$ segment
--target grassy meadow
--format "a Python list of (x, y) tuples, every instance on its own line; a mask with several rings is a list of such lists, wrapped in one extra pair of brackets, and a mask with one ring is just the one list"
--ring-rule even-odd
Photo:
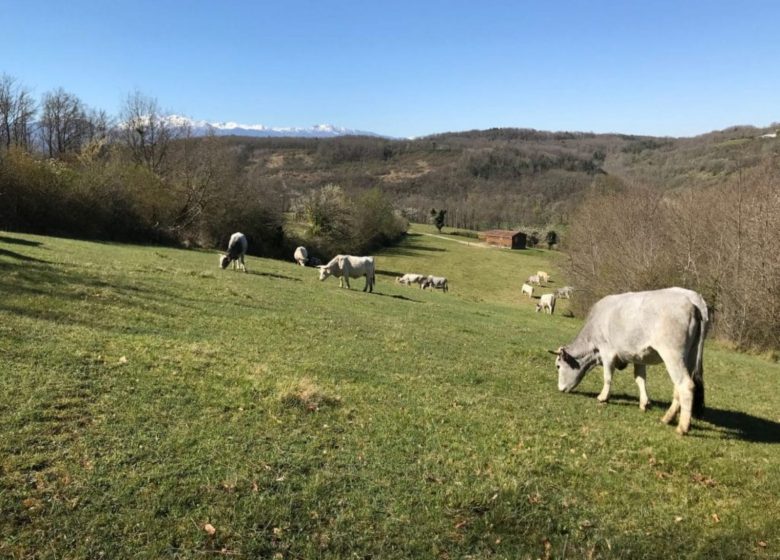
[[(653, 409), (642, 414), (630, 370), (615, 375), (612, 403), (601, 405), (594, 399), (601, 386), (601, 371), (593, 370), (573, 394), (558, 394), (553, 359), (546, 351), (572, 340), (582, 320), (563, 317), (567, 301), (551, 316), (534, 313), (534, 301), (520, 297), (521, 280), (540, 269), (551, 271), (554, 288), (564, 284), (557, 267), (561, 255), (543, 250), (511, 251), (479, 247), (473, 239), (430, 235), (436, 230), (417, 225), (402, 243), (378, 254), (376, 294), (362, 293), (364, 279), (352, 280), (352, 290), (340, 290), (336, 278), (319, 283), (316, 270), (286, 262), (248, 257), (248, 274), (218, 269), (216, 253), (92, 242), (0, 232), (0, 557), (15, 558), (401, 558), (780, 558), (780, 365), (709, 343), (704, 354), (708, 411), (685, 438), (658, 422), (673, 390), (664, 368), (651, 367), (647, 378)], [(446, 294), (397, 285), (393, 279), (406, 271), (448, 276), (451, 290)]]

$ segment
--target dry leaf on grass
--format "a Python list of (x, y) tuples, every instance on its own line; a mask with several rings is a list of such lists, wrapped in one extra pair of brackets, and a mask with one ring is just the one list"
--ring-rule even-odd
[(206, 523), (203, 528), (206, 533), (212, 536), (216, 534), (216, 529), (212, 524), (208, 523)]

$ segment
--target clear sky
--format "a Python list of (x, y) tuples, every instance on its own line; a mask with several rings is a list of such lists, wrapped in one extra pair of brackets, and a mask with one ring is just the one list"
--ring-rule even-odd
[(163, 109), (199, 119), (279, 126), (304, 126), (326, 123), (400, 137), (495, 126), (685, 136), (739, 124), (765, 126), (780, 120), (780, 1), (772, 0), (572, 0), (472, 1), (286, 0), (262, 1), (68, 0), (0, 0), (0, 72), (14, 76), (37, 96), (58, 86), (77, 95), (90, 106), (116, 114), (127, 95), (136, 90), (156, 98)]

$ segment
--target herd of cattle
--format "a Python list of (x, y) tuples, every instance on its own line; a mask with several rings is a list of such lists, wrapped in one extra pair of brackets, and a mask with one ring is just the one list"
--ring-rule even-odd
[[(600, 402), (608, 401), (613, 372), (633, 364), (635, 381), (639, 390), (639, 408), (644, 411), (649, 403), (645, 382), (647, 365), (664, 363), (674, 386), (672, 403), (661, 421), (668, 424), (679, 414), (677, 433), (684, 434), (690, 430), (691, 415), (699, 417), (704, 409), (703, 349), (709, 323), (708, 309), (702, 295), (687, 289), (675, 287), (658, 290), (607, 295), (593, 305), (580, 332), (571, 343), (550, 352), (556, 355), (555, 365), (558, 373), (558, 390), (569, 393), (578, 385), (588, 371), (598, 365), (603, 366), (603, 387), (596, 399)], [(303, 266), (318, 266), (320, 281), (332, 276), (340, 278), (340, 286), (349, 288), (349, 278), (367, 277), (364, 291), (372, 292), (375, 281), (375, 262), (372, 256), (359, 257), (338, 254), (324, 266), (308, 256), (305, 247), (298, 247), (294, 253), (295, 262)], [(235, 268), (246, 270), (244, 259), (248, 246), (246, 236), (235, 232), (230, 238), (227, 253), (220, 256), (220, 265), (224, 270), (232, 262)], [(418, 284), (421, 290), (429, 287), (448, 292), (448, 283), (445, 277), (408, 273), (395, 280), (407, 286)], [(535, 311), (554, 312), (556, 298), (570, 299), (573, 289), (569, 286), (541, 295)], [(539, 270), (522, 285), (521, 294), (533, 297), (534, 285), (539, 286), (550, 281), (549, 274)]]

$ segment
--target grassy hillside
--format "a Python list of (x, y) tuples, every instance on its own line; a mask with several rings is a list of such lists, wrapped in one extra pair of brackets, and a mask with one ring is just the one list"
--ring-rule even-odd
[[(780, 490), (780, 397), (776, 390), (780, 366), (708, 344), (705, 354), (708, 412), (684, 439), (657, 421), (671, 395), (671, 384), (662, 368), (650, 368), (647, 386), (656, 406), (641, 414), (630, 374), (616, 375), (613, 403), (599, 406), (600, 372), (592, 372), (574, 394), (558, 394), (552, 358), (546, 351), (572, 339), (581, 323), (575, 319), (533, 313), (533, 302), (518, 296), (522, 279), (541, 268), (552, 271), (554, 287), (562, 285), (553, 252), (483, 249), (472, 240), (433, 236), (434, 230), (417, 227), (401, 245), (377, 255), (377, 294), (363, 294), (361, 279), (343, 291), (333, 279), (320, 284), (315, 270), (280, 261), (248, 258), (249, 274), (219, 270), (214, 253), (77, 241), (0, 232), (0, 238), (0, 556), (15, 558), (198, 558), (213, 554), (247, 558), (742, 558), (778, 557), (780, 525), (775, 506)], [(407, 271), (440, 274), (450, 278), (451, 293), (432, 293), (396, 285), (393, 277)]]

